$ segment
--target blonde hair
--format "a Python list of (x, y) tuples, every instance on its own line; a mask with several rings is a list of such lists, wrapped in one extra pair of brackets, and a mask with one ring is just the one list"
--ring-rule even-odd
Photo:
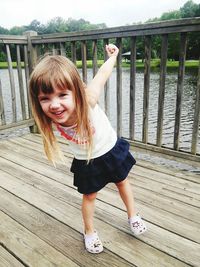
[(39, 102), (38, 96), (41, 91), (45, 94), (48, 94), (53, 92), (55, 88), (64, 89), (68, 89), (72, 91), (75, 103), (75, 108), (77, 120), (77, 133), (80, 137), (80, 139), (87, 138), (88, 160), (89, 161), (91, 155), (92, 147), (92, 135), (91, 128), (89, 122), (89, 107), (85, 91), (85, 86), (81, 79), (77, 69), (73, 63), (70, 60), (63, 56), (50, 56), (48, 55), (43, 58), (36, 66), (31, 75), (29, 84), (30, 96), (32, 108), (33, 115), (40, 132), (43, 138), (44, 149), (47, 157), (55, 166), (56, 156), (62, 159), (63, 158), (55, 136), (53, 131), (52, 122), (50, 118), (44, 113)]

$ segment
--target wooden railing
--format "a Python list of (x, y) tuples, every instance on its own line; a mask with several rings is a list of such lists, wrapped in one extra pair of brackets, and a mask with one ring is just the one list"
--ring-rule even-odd
[[(130, 60), (130, 112), (129, 135), (128, 139), (138, 146), (154, 150), (173, 155), (178, 155), (196, 160), (200, 160), (200, 156), (197, 147), (199, 131), (200, 97), (200, 69), (198, 76), (198, 82), (196, 88), (196, 96), (192, 132), (191, 147), (190, 151), (184, 151), (180, 150), (180, 137), (181, 115), (183, 88), (187, 41), (187, 37), (189, 32), (200, 32), (200, 18), (190, 19), (178, 20), (128, 26), (97, 30), (78, 32), (38, 35), (34, 32), (27, 33), (26, 36), (14, 36), (0, 35), (0, 45), (3, 45), (7, 54), (9, 75), (10, 79), (12, 110), (12, 123), (7, 123), (5, 119), (4, 108), (4, 102), (1, 83), (0, 84), (0, 112), (1, 120), (0, 131), (4, 131), (13, 128), (25, 127), (30, 126), (33, 131), (34, 122), (31, 114), (28, 96), (28, 81), (29, 75), (39, 57), (43, 54), (50, 51), (54, 54), (59, 54), (67, 56), (76, 64), (77, 60), (77, 44), (81, 45), (82, 75), (84, 81), (87, 82), (87, 43), (92, 41), (92, 60), (93, 76), (97, 71), (98, 67), (97, 44), (100, 40), (105, 46), (112, 38), (119, 48), (119, 55), (117, 60), (116, 69), (117, 77), (116, 81), (117, 103), (117, 132), (120, 137), (122, 133), (122, 39), (130, 38), (131, 44), (130, 49), (131, 53)], [(167, 57), (168, 41), (170, 34), (180, 34), (180, 50), (177, 87), (176, 106), (173, 148), (163, 147), (163, 118), (165, 95), (165, 84)], [(148, 137), (149, 113), (149, 99), (151, 60), (151, 40), (154, 35), (159, 35), (162, 39), (160, 63), (160, 74), (159, 89), (156, 144), (149, 144)], [(142, 139), (141, 141), (135, 139), (135, 114), (136, 68), (136, 43), (137, 37), (144, 37), (144, 79)], [(17, 120), (16, 111), (16, 91), (10, 49), (14, 46), (16, 50), (18, 79), (21, 104), (21, 117), (20, 121)], [(107, 83), (104, 97), (105, 111), (107, 112), (111, 103), (109, 96), (109, 83)], [(22, 76), (22, 64), (24, 64), (25, 76), (25, 85)], [(103, 58), (106, 59), (106, 54)]]

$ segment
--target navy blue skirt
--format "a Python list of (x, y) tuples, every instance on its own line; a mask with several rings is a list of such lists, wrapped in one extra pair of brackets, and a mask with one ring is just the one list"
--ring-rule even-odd
[(83, 194), (88, 194), (96, 192), (103, 188), (107, 184), (111, 182), (116, 183), (123, 181), (127, 176), (132, 167), (136, 162), (134, 158), (129, 151), (129, 144), (126, 140), (119, 138), (114, 147), (110, 151), (103, 155), (97, 158), (90, 160), (88, 165), (86, 160), (79, 160), (74, 158), (72, 164), (70, 171), (74, 174), (74, 186), (76, 186), (79, 192)]

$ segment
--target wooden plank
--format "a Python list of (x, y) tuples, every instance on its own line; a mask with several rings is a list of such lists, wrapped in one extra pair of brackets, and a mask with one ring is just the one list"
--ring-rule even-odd
[(15, 266), (20, 267), (24, 267), (24, 265), (20, 262), (11, 254), (5, 249), (1, 246), (0, 247), (0, 267), (11, 267)]
[(5, 125), (0, 125), (0, 131), (5, 132), (12, 130), (10, 129), (14, 130), (28, 127), (35, 125), (35, 123), (34, 119), (27, 119), (29, 120), (20, 121), (18, 122)]
[[(198, 223), (200, 220), (199, 210), (194, 206), (191, 205), (193, 204), (192, 199), (195, 199), (195, 194), (190, 191), (185, 190), (186, 185), (188, 189), (198, 192), (200, 189), (195, 187), (195, 184), (192, 189), (192, 183), (188, 184), (184, 182), (182, 191), (176, 188), (178, 183), (173, 186), (167, 183), (167, 189), (171, 189), (174, 193), (173, 198), (168, 196), (168, 191), (166, 191), (166, 185), (162, 183), (161, 179), (159, 183), (156, 176), (151, 174), (152, 179), (147, 178), (144, 173), (143, 177), (140, 173), (138, 176), (137, 172), (133, 175), (134, 183), (130, 178), (131, 184), (137, 185), (134, 188), (134, 192), (138, 195), (137, 200), (148, 205), (150, 202), (152, 206), (160, 208), (168, 212), (179, 215), (181, 211), (181, 217), (185, 218)], [(19, 155), (20, 154), (25, 154), (33, 159), (39, 154), (29, 150), (27, 145), (27, 149), (23, 148), (23, 144), (18, 143), (18, 148), (12, 141), (13, 145), (13, 150), (15, 152)], [(18, 170), (14, 170), (11, 168), (6, 168), (7, 162), (0, 160), (3, 169), (11, 174), (14, 173), (18, 173)], [(192, 196), (187, 198), (187, 202), (182, 203), (176, 199), (176, 194), (181, 194), (183, 199), (184, 193), (187, 197), (187, 193)], [(68, 175), (73, 176), (67, 171), (65, 166), (62, 170), (59, 165), (57, 169), (64, 171)], [(11, 150), (12, 148), (7, 141), (6, 147)], [(41, 159), (46, 157), (40, 157), (39, 161), (44, 163), (47, 161)], [(200, 197), (199, 200), (196, 200), (196, 203), (199, 207), (200, 202)], [(27, 174), (23, 174), (27, 177), (29, 177), (28, 172)], [(18, 176), (23, 178), (22, 174)], [(148, 194), (148, 199), (145, 198)], [(148, 192), (145, 193), (146, 188)], [(191, 210), (193, 211), (191, 215)], [(180, 199), (182, 201), (181, 196)], [(70, 168), (69, 166), (66, 167)]]
[[(144, 189), (144, 191), (148, 191), (146, 195), (152, 194), (156, 194), (156, 198), (157, 196), (162, 199), (162, 197), (166, 198), (170, 201), (174, 201), (175, 199), (175, 203), (181, 203), (184, 207), (184, 203), (185, 203), (192, 206), (190, 209), (190, 219), (191, 217), (191, 209), (193, 209), (193, 207), (198, 208), (200, 208), (200, 200), (196, 198), (195, 194), (191, 192), (184, 192), (184, 190), (180, 188), (172, 186), (173, 185), (164, 184), (164, 185), (160, 182), (156, 180), (150, 179), (144, 176), (134, 173), (133, 177), (129, 176), (131, 177), (130, 181), (134, 186), (134, 192), (138, 192), (137, 191), (136, 187), (139, 187), (139, 189)], [(183, 217), (185, 217), (185, 213), (182, 213)], [(161, 203), (156, 203), (157, 206)], [(139, 199), (141, 199), (140, 196), (139, 194)], [(148, 201), (148, 199), (145, 200)]]
[[(159, 224), (164, 228), (174, 232), (178, 233), (182, 236), (187, 236), (189, 239), (198, 241), (200, 235), (197, 235), (199, 226), (194, 222), (186, 218), (180, 218), (180, 216), (173, 214), (171, 214), (167, 211), (157, 209), (159, 208), (154, 207), (147, 203), (145, 205), (143, 201), (138, 201), (138, 206), (142, 210), (144, 210), (144, 214), (148, 213), (148, 221), (154, 221), (157, 225)], [(56, 170), (51, 166), (46, 166), (39, 161), (32, 160), (34, 159), (34, 153), (32, 158), (27, 158), (28, 154), (23, 148), (20, 153), (20, 148), (16, 151), (14, 148), (12, 151), (12, 155), (7, 156), (4, 147), (2, 147), (1, 154), (3, 157), (11, 160), (21, 165), (26, 166), (30, 170), (37, 170), (38, 173), (42, 174), (42, 170), (44, 171), (46, 176), (51, 177), (51, 179), (59, 179), (59, 181), (65, 184), (67, 183), (66, 176), (68, 174), (58, 169)], [(25, 177), (35, 177), (31, 173), (30, 175), (26, 174)], [(55, 195), (55, 188), (53, 191), (53, 185), (50, 191), (54, 192)], [(159, 220), (158, 221), (159, 213), (163, 214), (162, 215)], [(7, 150), (9, 149), (8, 144), (6, 144)], [(17, 174), (17, 171), (13, 171), (11, 172)], [(102, 200), (104, 199), (105, 195), (102, 195)], [(19, 175), (19, 177), (23, 178), (23, 175)], [(191, 230), (186, 230), (188, 226)], [(122, 208), (120, 203), (118, 207)], [(170, 215), (170, 221), (167, 219)], [(39, 154), (35, 152), (35, 156)], [(110, 199), (114, 199), (113, 195)], [(156, 213), (158, 216), (154, 217)], [(26, 157), (22, 156), (26, 154)], [(179, 227), (181, 223), (182, 227)], [(72, 181), (71, 186), (72, 188)], [(38, 160), (38, 155), (37, 158)], [(111, 202), (114, 203), (116, 202)]]
[(129, 128), (129, 136), (131, 140), (134, 140), (135, 124), (135, 100), (136, 82), (136, 37), (132, 37), (131, 40), (131, 47), (130, 68), (130, 109)]
[[(153, 207), (157, 207), (177, 215), (181, 213), (181, 217), (188, 219), (191, 221), (199, 223), (200, 219), (199, 211), (200, 210), (193, 206), (192, 207), (193, 203), (192, 201), (194, 193), (192, 197), (188, 197), (187, 202), (182, 203), (176, 199), (176, 194), (179, 193), (183, 199), (184, 190), (179, 192), (178, 193), (176, 187), (171, 186), (171, 187), (174, 192), (174, 196), (172, 193), (173, 198), (168, 196), (168, 191), (166, 191), (166, 186), (160, 182), (160, 183), (155, 180), (149, 180), (151, 179), (135, 174), (132, 180), (130, 175), (130, 182), (135, 185), (134, 187), (134, 191), (139, 201), (148, 205), (150, 202)], [(14, 173), (21, 179), (25, 179), (25, 181), (27, 176), (30, 183), (33, 184), (38, 184), (37, 180), (33, 181), (35, 174), (27, 174), (30, 173), (30, 170), (27, 171), (22, 169), (21, 167), (16, 165), (12, 163), (7, 162), (6, 160), (0, 159), (1, 169), (11, 174)], [(39, 154), (31, 151), (28, 154), (28, 146), (26, 150), (22, 148), (16, 149), (16, 147), (13, 143), (13, 151), (16, 151), (18, 153), (25, 154), (29, 157), (33, 158)], [(57, 170), (62, 170), (68, 175), (72, 176), (73, 175), (66, 171), (66, 167), (69, 168), (69, 166), (64, 167), (63, 169), (58, 166)], [(49, 190), (55, 192), (55, 185), (52, 185), (52, 188), (49, 188)], [(41, 159), (44, 158), (40, 156), (39, 162), (44, 162), (46, 161)], [(72, 181), (66, 185), (72, 187)], [(64, 179), (59, 181), (66, 184)], [(44, 186), (49, 181), (43, 182)], [(199, 207), (200, 201), (196, 201)], [(7, 144), (8, 149), (11, 147)], [(167, 188), (171, 189), (169, 185)], [(44, 180), (42, 177), (39, 179)], [(148, 200), (146, 197), (148, 194)], [(190, 213), (192, 209), (192, 214)], [(30, 175), (32, 178), (30, 179)]]
[(1, 78), (0, 80), (0, 111), (1, 125), (5, 125), (6, 124), (5, 115), (4, 104), (2, 90)]
[[(173, 177), (176, 172), (172, 171), (172, 176), (160, 173), (156, 170), (157, 171), (153, 170), (153, 171), (136, 166), (133, 170), (132, 174), (129, 174), (137, 181), (141, 178), (143, 182), (146, 178), (149, 184), (149, 188), (152, 192), (154, 186), (156, 191), (158, 194), (159, 188), (162, 188), (162, 195), (170, 194), (173, 198), (198, 207), (199, 205), (200, 196), (196, 194), (198, 194), (200, 187), (197, 185), (188, 181), (188, 176), (186, 181), (183, 180), (184, 176), (180, 176), (177, 182)], [(42, 150), (42, 145), (33, 144), (33, 145), (28, 142), (24, 142), (21, 140), (17, 142), (16, 139), (10, 142), (15, 143), (23, 147), (24, 145), (28, 150), (30, 146), (33, 147), (36, 152), (31, 156), (31, 152), (30, 154), (29, 151), (21, 152), (29, 155), (33, 158), (35, 153), (36, 156), (41, 148)], [(66, 167), (59, 166), (62, 170), (66, 172)], [(14, 148), (19, 154), (20, 150), (16, 150), (17, 148), (16, 146), (12, 147)], [(46, 159), (44, 155), (42, 162), (46, 162)], [(8, 149), (10, 147), (8, 143), (7, 145)], [(70, 161), (67, 167), (69, 168)], [(152, 177), (149, 180), (148, 176)], [(157, 184), (157, 187), (154, 185)], [(169, 207), (170, 209), (170, 204)]]
[(12, 65), (12, 61), (11, 56), (10, 49), (9, 45), (6, 45), (7, 59), (8, 64), (9, 76), (11, 92), (11, 96), (12, 110), (12, 122), (16, 122), (17, 121), (16, 106), (16, 96), (15, 85), (13, 69)]
[(191, 152), (192, 154), (196, 154), (197, 153), (198, 135), (199, 131), (200, 117), (200, 60), (199, 58), (199, 62), (198, 77), (196, 91), (195, 108), (194, 115), (193, 126), (192, 139)]
[(171, 175), (163, 172), (159, 172), (159, 171), (154, 169), (144, 168), (140, 166), (136, 165), (134, 168), (134, 172), (142, 176), (144, 176), (151, 180), (151, 179), (154, 180), (158, 181), (164, 184), (170, 185), (175, 187), (180, 188), (187, 194), (187, 191), (196, 194), (200, 196), (199, 192), (200, 188), (200, 184), (193, 182), (183, 178)]
[(139, 141), (136, 141), (128, 140), (130, 143), (132, 147), (143, 149), (150, 152), (155, 152), (163, 154), (167, 156), (171, 156), (180, 158), (193, 161), (200, 162), (200, 154), (193, 155), (189, 152), (184, 151), (182, 150), (176, 151), (170, 148), (164, 147), (165, 146), (160, 147), (154, 146), (156, 145), (149, 144), (145, 144)]
[[(145, 161), (137, 158), (137, 162), (136, 166), (140, 166), (148, 171), (154, 170), (158, 173), (162, 173), (170, 175), (173, 177), (178, 177), (182, 179), (184, 179), (188, 181), (192, 181), (199, 184), (200, 182), (199, 175), (195, 175), (195, 173), (191, 173), (187, 171), (182, 171), (178, 168), (168, 168), (166, 164), (166, 166), (160, 166), (154, 162)], [(41, 144), (41, 149), (43, 149), (41, 135), (37, 134), (27, 134), (21, 137), (32, 142), (31, 143), (30, 146), (34, 147), (35, 143), (37, 143)], [(61, 137), (58, 136), (59, 146), (60, 144), (61, 148), (68, 158), (70, 157), (73, 158), (73, 156), (69, 151), (68, 145), (65, 139)], [(159, 157), (163, 156), (159, 153), (157, 153), (151, 152), (150, 156)], [(184, 160), (184, 164), (195, 164), (199, 166), (198, 163)], [(182, 159), (178, 159), (177, 156), (174, 158), (169, 158), (174, 161), (175, 159), (177, 160), (177, 164), (182, 161), (180, 160)], [(134, 154), (135, 150), (135, 149), (131, 148), (132, 153)], [(139, 153), (144, 153), (143, 149), (141, 152), (141, 149)], [(165, 156), (164, 159), (166, 159)], [(169, 160), (168, 157), (167, 160)]]
[(74, 263), (69, 259), (56, 250), (45, 242), (36, 236), (16, 222), (7, 215), (0, 210), (0, 226), (1, 232), (0, 230), (1, 241), (4, 245), (6, 247), (16, 255), (27, 266), (60, 266), (64, 266), (63, 267), (67, 265), (72, 266), (79, 266)]
[(36, 208), (18, 198), (7, 192), (1, 189), (0, 188), (1, 196), (1, 209), (5, 211), (10, 216), (27, 229), (46, 242), (60, 252), (65, 256), (80, 266), (92, 266), (95, 262), (95, 266), (108, 266), (110, 261), (114, 266), (131, 266), (128, 262), (116, 256), (108, 250), (94, 258), (93, 255), (87, 253), (84, 248), (82, 234), (76, 231), (72, 228), (55, 219)]
[[(167, 165), (163, 166), (160, 166), (156, 164), (153, 164), (153, 162), (147, 162), (143, 160), (138, 160), (136, 166), (134, 167), (139, 167), (143, 168), (143, 169), (151, 172), (152, 170), (158, 172), (156, 173), (164, 174), (168, 175), (172, 177), (177, 177), (182, 181), (190, 181), (195, 183), (196, 184), (200, 184), (199, 174), (194, 173), (192, 172), (180, 170), (179, 168), (169, 167)], [(187, 165), (187, 162), (186, 163)]]
[(157, 128), (157, 146), (159, 146), (160, 147), (162, 143), (163, 123), (164, 102), (165, 94), (165, 82), (166, 74), (167, 58), (168, 40), (168, 35), (163, 35), (162, 38), (161, 56), (160, 71), (159, 91), (158, 108)]
[(82, 78), (85, 83), (87, 83), (87, 62), (86, 47), (86, 43), (87, 42), (83, 41), (81, 43), (81, 47), (82, 63)]
[[(152, 165), (152, 167), (148, 165), (144, 168), (137, 164), (131, 172), (130, 176), (135, 177), (142, 177), (142, 179), (148, 179), (150, 184), (152, 180), (158, 183), (158, 188), (160, 183), (165, 188), (167, 186), (169, 190), (174, 190), (176, 193), (177, 189), (180, 195), (181, 194), (180, 198), (188, 195), (189, 199), (188, 201), (191, 201), (191, 198), (196, 199), (198, 193), (200, 189), (199, 184), (193, 183), (192, 181), (196, 182), (200, 181), (195, 179), (195, 177), (180, 173), (180, 172), (176, 173), (173, 169), (169, 170), (169, 167), (164, 173), (162, 168), (157, 168)], [(14, 149), (19, 153), (21, 149), (25, 148), (25, 152), (21, 152), (31, 156), (32, 158), (40, 152), (43, 148), (42, 143), (37, 143), (31, 142), (26, 139), (19, 138), (15, 138), (15, 139), (5, 143), (8, 148), (12, 149), (12, 143)], [(66, 153), (69, 147), (62, 146), (62, 150), (64, 151), (66, 156), (69, 156)], [(66, 167), (61, 165), (59, 168), (66, 172)], [(46, 158), (44, 155), (42, 162), (47, 162)], [(29, 149), (30, 146), (34, 148), (30, 152)], [(15, 145), (13, 144), (17, 144), (20, 146), (19, 148)], [(69, 168), (70, 161), (68, 165)]]
[[(150, 263), (154, 264), (154, 266), (187, 266), (186, 264), (150, 246), (142, 242), (142, 237), (138, 239), (132, 237), (128, 234), (122, 231), (120, 231), (111, 225), (95, 217), (95, 224), (97, 227), (97, 229), (101, 229), (101, 236), (104, 243), (105, 247), (126, 260), (128, 262), (133, 264), (137, 266), (149, 266)], [(49, 214), (58, 220), (68, 225), (74, 229), (80, 232), (80, 225), (81, 215), (79, 210), (71, 205), (45, 193), (46, 192), (40, 191), (40, 194), (37, 189), (24, 183), (20, 183), (20, 181), (12, 177), (8, 178), (6, 174), (1, 181), (2, 188), (4, 187), (13, 194), (18, 195), (26, 201), (48, 214)], [(192, 247), (192, 263), (196, 263), (198, 259), (198, 246), (194, 243)], [(74, 216), (76, 217), (76, 220), (73, 220)], [(190, 262), (191, 259), (185, 259)], [(191, 249), (191, 242), (189, 242), (190, 247)], [(187, 240), (186, 242), (187, 246), (188, 244)], [(132, 249), (134, 246), (134, 250)]]
[[(60, 195), (59, 199), (61, 197), (62, 198), (62, 195), (67, 195), (68, 196), (68, 193), (66, 192), (67, 194), (64, 194), (64, 190), (62, 194), (61, 192), (59, 193), (58, 191), (58, 196)], [(45, 181), (44, 181), (44, 184), (45, 184)], [(57, 188), (54, 186), (54, 188)], [(51, 191), (53, 192), (52, 190)], [(106, 212), (106, 209), (105, 212)], [(30, 182), (31, 183), (31, 181)], [(41, 179), (40, 179), (41, 180)], [(45, 186), (45, 185), (44, 186)], [(65, 190), (65, 189), (64, 189)], [(60, 193), (61, 193), (61, 194)], [(108, 207), (107, 208), (108, 208)]]
[(16, 46), (17, 54), (17, 64), (18, 78), (19, 84), (20, 100), (21, 104), (22, 118), (24, 120), (26, 119), (26, 115), (25, 102), (24, 87), (23, 83), (22, 70), (21, 63), (20, 46), (18, 45)]
[(122, 135), (122, 101), (122, 69), (121, 65), (122, 61), (122, 40), (121, 38), (117, 38), (116, 43), (119, 50), (119, 53), (117, 59), (117, 64), (116, 68), (117, 76), (117, 111), (117, 131), (118, 137), (121, 137)]
[(151, 36), (146, 36), (145, 39), (145, 54), (144, 73), (144, 86), (143, 105), (143, 119), (142, 138), (142, 142), (146, 144), (147, 142), (148, 144), (148, 126), (149, 108), (149, 97), (150, 79), (150, 70), (151, 52)]
[(181, 115), (182, 101), (183, 89), (183, 85), (185, 70), (186, 49), (187, 43), (187, 34), (185, 33), (181, 33), (180, 44), (180, 51), (179, 62), (178, 77), (177, 88), (176, 107), (175, 119), (174, 136), (174, 150), (179, 150), (180, 131)]

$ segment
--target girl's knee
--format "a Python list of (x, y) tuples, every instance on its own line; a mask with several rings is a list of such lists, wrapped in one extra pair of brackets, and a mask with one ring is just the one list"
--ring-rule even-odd
[(117, 187), (121, 187), (125, 185), (126, 183), (127, 185), (127, 180), (128, 182), (127, 178), (125, 179), (120, 182), (116, 183), (116, 184)]
[(91, 201), (95, 200), (97, 195), (97, 192), (93, 192), (95, 193), (85, 194), (83, 196), (86, 200)]

